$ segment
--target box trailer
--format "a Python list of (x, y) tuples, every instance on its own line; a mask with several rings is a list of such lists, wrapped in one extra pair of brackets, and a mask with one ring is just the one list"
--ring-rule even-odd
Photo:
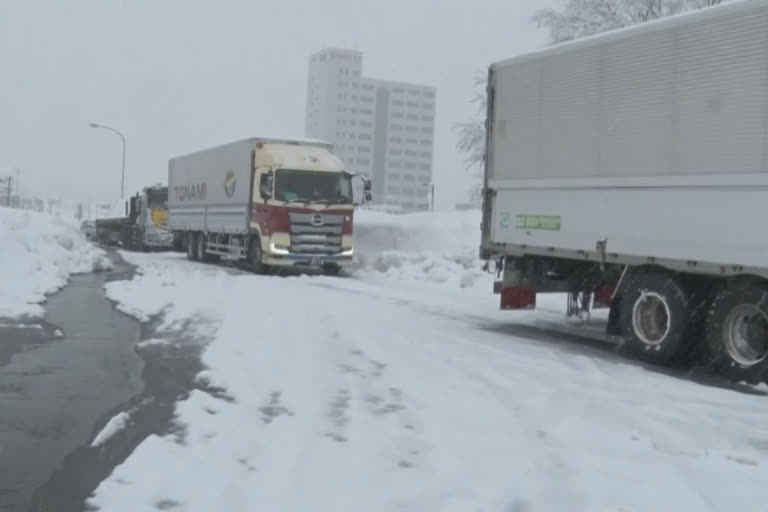
[(537, 292), (569, 292), (569, 314), (593, 307), (609, 307), (608, 334), (619, 336), (625, 349), (652, 362), (705, 364), (736, 380), (762, 381), (768, 366), (768, 43), (768, 3), (762, 0), (743, 0), (547, 48), (490, 65), (480, 257), (497, 263), (501, 280), (494, 285), (504, 309), (535, 308)]
[(321, 141), (260, 138), (256, 137), (230, 143), (171, 159), (169, 163), (169, 223), (177, 249), (185, 249), (190, 260), (207, 262), (218, 259), (247, 262), (256, 272), (263, 272), (271, 268), (302, 267), (321, 269), (328, 273), (335, 273), (354, 262), (353, 233), (354, 204), (351, 181), (357, 176), (364, 181), (364, 201), (370, 199), (370, 182), (364, 176), (350, 174), (336, 155), (331, 144)]

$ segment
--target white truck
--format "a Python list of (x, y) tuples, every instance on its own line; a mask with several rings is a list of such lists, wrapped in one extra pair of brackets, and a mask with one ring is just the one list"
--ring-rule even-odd
[(363, 179), (364, 201), (370, 200), (370, 183), (365, 176), (349, 174), (329, 143), (318, 141), (253, 137), (174, 158), (169, 161), (168, 182), (168, 225), (174, 236), (176, 249), (185, 249), (190, 260), (208, 262), (218, 259), (246, 262), (257, 273), (277, 268), (299, 267), (321, 270), (333, 275), (354, 262), (353, 231), (354, 206), (352, 180), (356, 175)]
[(493, 64), (489, 68), (483, 208), (480, 255), (495, 264), (502, 279), (494, 285), (503, 309), (535, 308), (537, 292), (568, 292), (570, 314), (600, 307), (610, 307), (607, 333), (618, 338), (630, 353), (654, 363), (706, 365), (734, 381), (764, 381), (768, 367), (768, 41), (768, 1), (744, 0), (559, 45)]

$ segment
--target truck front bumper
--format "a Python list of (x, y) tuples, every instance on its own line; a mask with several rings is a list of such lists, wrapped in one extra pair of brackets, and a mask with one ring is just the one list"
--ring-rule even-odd
[(333, 254), (294, 253), (290, 251), (271, 251), (265, 255), (263, 262), (268, 265), (275, 266), (295, 266), (319, 268), (328, 265), (335, 265), (341, 267), (347, 267), (353, 265), (356, 261), (353, 250), (348, 250)]

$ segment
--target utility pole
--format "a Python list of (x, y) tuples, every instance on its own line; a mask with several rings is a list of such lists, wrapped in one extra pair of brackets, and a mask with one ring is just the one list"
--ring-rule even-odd
[(434, 183), (430, 183), (430, 195), (431, 211), (434, 212), (434, 199), (435, 187)]

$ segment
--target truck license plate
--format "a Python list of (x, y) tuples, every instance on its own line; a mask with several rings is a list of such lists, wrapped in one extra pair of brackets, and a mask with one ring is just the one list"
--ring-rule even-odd
[(324, 262), (322, 258), (311, 258), (310, 263), (313, 266), (318, 266), (323, 265)]

